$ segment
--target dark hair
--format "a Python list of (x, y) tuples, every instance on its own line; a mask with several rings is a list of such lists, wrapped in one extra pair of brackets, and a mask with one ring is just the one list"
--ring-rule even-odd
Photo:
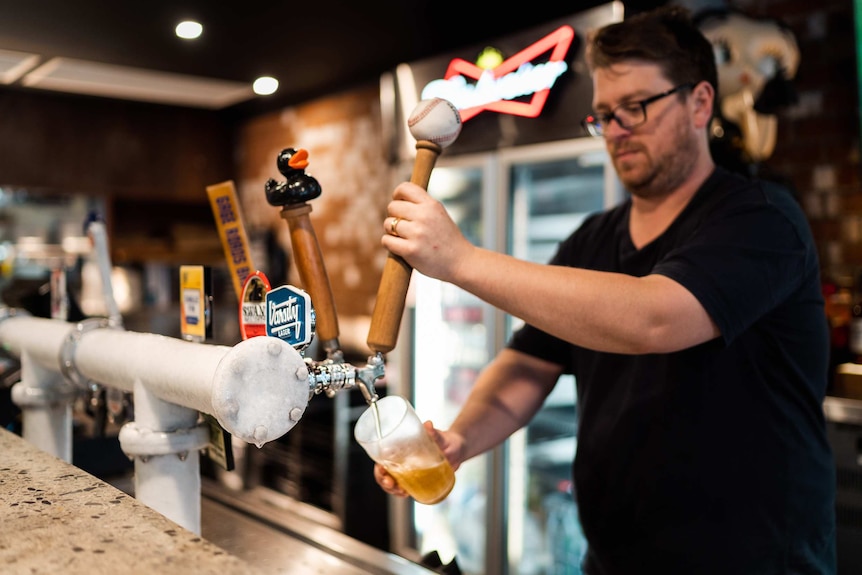
[(587, 62), (591, 71), (629, 60), (641, 60), (659, 65), (667, 79), (675, 85), (708, 81), (718, 94), (718, 82), (715, 58), (712, 45), (694, 23), (689, 10), (681, 6), (666, 5), (651, 11), (639, 13), (620, 22), (612, 23), (593, 32), (590, 36), (586, 51)]

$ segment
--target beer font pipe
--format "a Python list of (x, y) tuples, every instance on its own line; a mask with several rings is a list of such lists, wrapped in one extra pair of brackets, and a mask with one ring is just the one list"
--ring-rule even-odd
[(200, 487), (199, 450), (209, 446), (209, 429), (197, 419), (200, 412), (214, 416), (222, 427), (236, 437), (259, 447), (286, 434), (302, 418), (308, 403), (308, 369), (298, 350), (277, 338), (251, 338), (231, 347), (192, 342), (153, 333), (138, 333), (115, 328), (102, 318), (92, 318), (76, 324), (60, 320), (34, 317), (0, 307), (0, 342), (6, 351), (22, 359), (21, 381), (12, 386), (12, 399), (22, 410), (23, 439), (67, 461), (71, 461), (71, 403), (77, 391), (93, 383), (134, 393), (135, 420), (122, 426), (118, 438), (123, 452), (135, 460), (135, 498), (192, 531), (200, 534)]
[(123, 328), (123, 319), (114, 295), (112, 277), (112, 266), (105, 224), (97, 214), (91, 214), (85, 230), (92, 242), (102, 285), (102, 298), (107, 310), (107, 318), (112, 327)]
[[(104, 221), (98, 213), (91, 212), (85, 225), (85, 231), (91, 240), (102, 285), (102, 298), (107, 314), (107, 326), (117, 329), (124, 329), (123, 318), (114, 294), (112, 274), (113, 265), (111, 259), (107, 231)], [(130, 417), (133, 400), (133, 393), (123, 391), (113, 387), (104, 388), (96, 384), (91, 384), (89, 390), (91, 394), (90, 407), (97, 414), (95, 418), (97, 431), (102, 433), (106, 417), (111, 423), (122, 423)]]

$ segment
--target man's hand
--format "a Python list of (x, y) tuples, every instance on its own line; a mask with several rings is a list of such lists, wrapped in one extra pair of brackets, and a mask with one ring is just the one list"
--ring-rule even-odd
[[(423, 425), (428, 433), (440, 448), (454, 470), (457, 470), (461, 461), (458, 457), (463, 450), (463, 439), (457, 434), (453, 432), (443, 431), (435, 429), (431, 421), (426, 421)], [(378, 463), (375, 463), (373, 473), (376, 481), (384, 491), (392, 495), (400, 497), (408, 497), (408, 493), (401, 488), (394, 477), (386, 471), (385, 467)]]
[(456, 266), (463, 263), (466, 255), (474, 246), (466, 239), (441, 202), (433, 198), (422, 188), (409, 182), (398, 185), (393, 193), (393, 199), (388, 206), (388, 217), (383, 221), (384, 234), (382, 240), (383, 246), (393, 253), (401, 257), (412, 267), (427, 276), (446, 281), (451, 280)]

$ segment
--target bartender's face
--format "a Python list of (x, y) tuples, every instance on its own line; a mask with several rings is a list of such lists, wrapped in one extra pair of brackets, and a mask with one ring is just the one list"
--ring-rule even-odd
[[(697, 144), (698, 136), (693, 125), (688, 104), (691, 90), (685, 87), (677, 92), (644, 105), (646, 120), (641, 124), (628, 128), (622, 127), (616, 119), (605, 124), (604, 134), (607, 149), (620, 179), (627, 190), (635, 196), (644, 198), (659, 197), (673, 192), (685, 179), (695, 164), (699, 148)], [(592, 109), (601, 116), (620, 111), (619, 107), (625, 104), (627, 109), (638, 109), (638, 103), (676, 88), (662, 73), (658, 65), (636, 61), (630, 61), (595, 70), (593, 77), (594, 95)]]

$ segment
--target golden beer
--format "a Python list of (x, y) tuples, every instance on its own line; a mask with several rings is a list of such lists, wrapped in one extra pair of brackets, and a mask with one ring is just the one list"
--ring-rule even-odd
[(354, 428), (354, 437), (373, 460), (385, 467), (398, 483), (400, 487), (418, 502), (428, 505), (438, 503), (447, 497), (455, 484), (455, 475), (451, 465), (407, 400), (400, 396), (390, 395), (371, 402), (369, 407), (359, 418)]
[(400, 486), (418, 502), (429, 505), (438, 503), (447, 497), (453, 488), (455, 481), (454, 471), (448, 461), (444, 459), (429, 467), (408, 466), (406, 465), (400, 466), (396, 469), (392, 466), (386, 469), (395, 478)]

